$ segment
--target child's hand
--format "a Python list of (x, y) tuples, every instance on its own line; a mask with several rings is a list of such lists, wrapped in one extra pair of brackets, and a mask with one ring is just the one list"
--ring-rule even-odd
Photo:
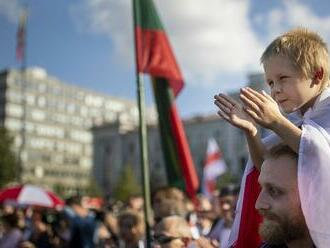
[(257, 129), (254, 120), (246, 113), (241, 105), (233, 99), (223, 94), (219, 94), (214, 96), (215, 101), (214, 102), (219, 108), (218, 115), (220, 116), (233, 125), (243, 130), (249, 134), (253, 136), (255, 136), (257, 132)]
[(283, 118), (283, 117), (276, 102), (272, 98), (272, 97), (263, 91), (260, 93), (250, 88), (242, 88), (241, 90), (240, 97), (244, 104), (245, 104), (244, 109), (254, 120), (256, 122), (260, 125), (266, 128), (273, 129), (279, 119)]

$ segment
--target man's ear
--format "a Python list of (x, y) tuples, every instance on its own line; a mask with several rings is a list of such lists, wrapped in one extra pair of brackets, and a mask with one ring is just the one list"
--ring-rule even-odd
[(313, 79), (314, 84), (319, 84), (322, 80), (324, 76), (324, 71), (322, 67), (321, 67), (315, 71)]

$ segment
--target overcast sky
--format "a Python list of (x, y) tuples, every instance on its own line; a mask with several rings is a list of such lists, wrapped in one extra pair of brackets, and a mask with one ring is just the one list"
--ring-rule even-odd
[[(213, 95), (221, 91), (226, 92), (237, 90), (246, 84), (248, 73), (262, 71), (258, 60), (266, 45), (274, 38), (283, 32), (293, 27), (300, 26), (311, 28), (319, 32), (330, 43), (330, 0), (307, 0), (303, 1), (285, 0), (281, 1), (266, 0), (155, 0), (158, 11), (166, 30), (187, 84), (177, 100), (180, 113), (185, 117), (193, 115), (215, 113), (216, 109), (213, 105)], [(0, 0), (0, 69), (18, 67), (19, 65), (15, 60), (16, 33), (19, 11), (23, 3), (27, 4), (29, 9), (27, 32), (27, 56), (28, 66), (37, 66), (45, 68), (49, 74), (63, 81), (108, 94), (130, 99), (136, 102), (136, 83), (135, 85), (131, 0), (66, 0), (48, 1), (32, 0), (28, 1), (8, 0)], [(146, 90), (148, 105), (153, 103), (149, 83)]]

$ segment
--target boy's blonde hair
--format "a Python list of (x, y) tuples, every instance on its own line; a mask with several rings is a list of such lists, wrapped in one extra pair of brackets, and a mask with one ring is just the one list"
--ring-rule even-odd
[(265, 50), (260, 59), (262, 64), (265, 64), (266, 61), (273, 56), (280, 55), (288, 58), (296, 69), (302, 73), (305, 78), (314, 78), (315, 72), (323, 68), (322, 88), (328, 87), (329, 71), (329, 61), (327, 45), (320, 36), (320, 35), (305, 28), (296, 28), (278, 37), (273, 41), (270, 44)]

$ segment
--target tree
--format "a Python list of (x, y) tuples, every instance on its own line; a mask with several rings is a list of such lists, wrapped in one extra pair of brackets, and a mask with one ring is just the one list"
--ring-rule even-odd
[(141, 189), (141, 185), (137, 180), (136, 175), (135, 175), (132, 167), (128, 165), (126, 166), (125, 166), (118, 181), (117, 185), (114, 190), (114, 197), (118, 200), (125, 201), (123, 202), (127, 201), (130, 196), (142, 193)]
[(94, 177), (90, 177), (90, 180), (88, 185), (86, 189), (86, 194), (91, 197), (102, 197), (103, 195), (103, 193), (100, 187), (97, 183)]
[(1, 167), (0, 174), (0, 187), (2, 187), (11, 182), (15, 180), (16, 172), (18, 167), (17, 160), (15, 154), (12, 149), (13, 142), (13, 138), (11, 137), (6, 129), (1, 127), (0, 130), (0, 169)]
[(217, 182), (217, 188), (220, 189), (229, 184), (238, 184), (239, 180), (237, 176), (235, 176), (229, 172), (227, 172), (222, 175), (218, 177)]

